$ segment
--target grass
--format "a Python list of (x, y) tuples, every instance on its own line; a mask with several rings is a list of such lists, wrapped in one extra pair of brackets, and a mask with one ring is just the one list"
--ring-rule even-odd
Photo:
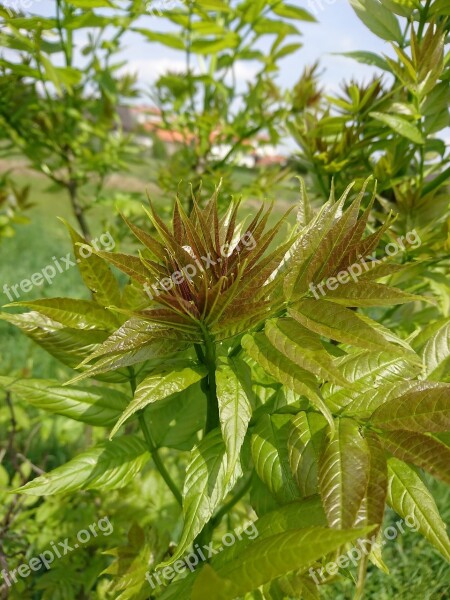
[[(387, 542), (383, 550), (383, 559), (389, 570), (389, 575), (371, 565), (367, 576), (365, 590), (365, 600), (450, 600), (450, 566), (431, 544), (419, 534), (405, 528), (405, 533), (400, 533), (395, 540)], [(426, 481), (435, 499), (443, 519), (445, 523), (450, 523), (450, 488), (444, 484), (437, 481), (427, 476)], [(331, 585), (322, 588), (321, 598), (325, 600), (352, 600), (354, 591), (354, 580), (342, 578)], [(395, 526), (396, 522), (400, 519), (392, 510), (388, 510), (385, 519), (384, 530), (390, 526)]]

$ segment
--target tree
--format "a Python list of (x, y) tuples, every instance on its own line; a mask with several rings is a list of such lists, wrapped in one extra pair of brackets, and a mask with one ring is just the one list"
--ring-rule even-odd
[[(118, 71), (121, 64), (114, 61), (121, 48), (122, 36), (138, 15), (130, 4), (126, 9), (100, 12), (94, 9), (114, 6), (107, 0), (101, 0), (91, 3), (74, 0), (57, 0), (55, 14), (50, 17), (22, 15), (5, 8), (0, 9), (1, 22), (3, 26), (2, 43), (5, 49), (0, 60), (1, 78), (0, 111), (0, 137), (8, 141), (9, 145), (1, 150), (9, 154), (14, 149), (26, 157), (32, 167), (46, 176), (58, 187), (66, 190), (75, 216), (84, 235), (89, 238), (90, 230), (86, 217), (86, 210), (98, 196), (109, 173), (126, 167), (125, 158), (130, 151), (129, 140), (123, 134), (117, 112), (119, 101), (135, 94), (133, 77), (120, 75)], [(87, 41), (81, 41), (87, 33)]]
[[(177, 191), (181, 180), (193, 186), (195, 195), (203, 184), (203, 200), (211, 194), (218, 180), (222, 178), (224, 198), (237, 189), (234, 178), (236, 159), (239, 154), (248, 155), (263, 143), (278, 144), (283, 131), (282, 122), (285, 110), (284, 95), (275, 82), (281, 60), (301, 47), (298, 37), (300, 33), (294, 21), (315, 21), (310, 12), (279, 0), (244, 0), (237, 2), (200, 2), (189, 0), (184, 5), (157, 13), (158, 17), (176, 27), (174, 33), (158, 32), (140, 27), (135, 29), (149, 41), (182, 52), (185, 58), (184, 72), (170, 72), (161, 76), (154, 87), (154, 97), (162, 112), (164, 126), (179, 133), (184, 139), (183, 145), (160, 171), (160, 183), (166, 190)], [(254, 76), (243, 86), (239, 86), (237, 80), (237, 67), (246, 63), (257, 65)], [(279, 178), (277, 173), (273, 179), (257, 177), (252, 189), (265, 192)], [(192, 208), (191, 192), (184, 189), (182, 193), (188, 207)], [(272, 42), (268, 52), (261, 49), (261, 41), (267, 42), (268, 37)], [(269, 137), (262, 141), (262, 133)]]

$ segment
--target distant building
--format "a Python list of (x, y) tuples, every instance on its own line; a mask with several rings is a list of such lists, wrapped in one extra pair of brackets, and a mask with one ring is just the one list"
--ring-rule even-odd
[[(191, 132), (168, 128), (167, 123), (164, 123), (161, 110), (156, 107), (143, 105), (119, 107), (119, 113), (124, 131), (136, 134), (136, 140), (143, 146), (149, 148), (153, 147), (153, 139), (156, 137), (165, 144), (168, 153), (173, 154), (184, 145), (189, 145), (195, 143), (195, 137)], [(238, 150), (234, 155), (234, 161), (238, 166), (253, 168), (258, 165), (263, 167), (278, 166), (286, 166), (288, 158), (279, 154), (275, 146), (271, 145), (269, 137), (261, 134), (254, 141), (244, 140), (241, 145), (246, 149)], [(223, 160), (227, 157), (237, 140), (230, 141), (228, 137), (219, 128), (211, 134), (211, 158), (218, 161)]]

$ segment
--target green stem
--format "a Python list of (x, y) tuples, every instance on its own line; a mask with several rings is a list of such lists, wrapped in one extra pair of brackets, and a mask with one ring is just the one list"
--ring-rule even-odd
[(367, 570), (369, 555), (365, 554), (361, 560), (359, 564), (358, 571), (358, 578), (356, 586), (353, 600), (362, 600), (364, 596), (364, 590), (367, 573)]
[[(144, 411), (140, 411), (138, 415), (139, 423), (154, 463), (160, 474), (175, 498), (178, 504), (182, 507), (182, 496), (176, 485), (172, 479), (163, 462), (159, 454), (151, 433), (145, 420)], [(135, 369), (129, 368), (130, 376), (130, 384), (133, 398), (136, 390), (136, 378), (134, 370)]]
[(428, 18), (429, 9), (431, 4), (431, 0), (427, 0), (423, 9), (423, 11), (420, 11), (420, 19), (417, 37), (419, 41), (419, 43), (422, 39), (424, 28)]
[(214, 527), (218, 526), (223, 517), (230, 512), (230, 511), (245, 495), (249, 490), (251, 486), (253, 479), (254, 472), (252, 471), (238, 492), (219, 510), (213, 518), (211, 522)]
[(205, 526), (195, 540), (194, 545), (205, 546), (211, 541), (214, 530), (220, 523), (223, 517), (230, 512), (230, 511), (244, 496), (250, 488), (253, 480), (253, 470), (238, 492), (227, 502)]
[(178, 504), (182, 507), (182, 496), (176, 485), (172, 479), (160, 457), (145, 419), (143, 412), (141, 412), (138, 417), (139, 422), (149, 449), (151, 455), (155, 465), (168, 487), (173, 494)]
[(205, 428), (205, 435), (220, 425), (219, 411), (217, 398), (216, 377), (216, 349), (214, 341), (210, 336), (206, 328), (204, 331), (204, 348), (200, 348), (196, 347), (197, 356), (205, 365), (208, 370), (208, 376), (202, 380), (202, 388), (207, 398), (207, 416)]

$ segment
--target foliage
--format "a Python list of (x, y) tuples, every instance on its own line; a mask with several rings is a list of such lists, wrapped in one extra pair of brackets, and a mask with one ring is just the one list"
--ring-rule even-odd
[[(185, 59), (185, 69), (181, 72), (170, 72), (162, 75), (155, 85), (154, 96), (161, 110), (165, 128), (179, 133), (185, 142), (160, 171), (160, 184), (170, 192), (176, 191), (181, 180), (187, 185), (192, 184), (197, 195), (202, 183), (204, 188), (203, 200), (211, 194), (218, 180), (223, 178), (223, 191), (226, 196), (239, 190), (233, 184), (233, 168), (238, 157), (248, 155), (259, 146), (268, 144), (276, 145), (280, 140), (285, 109), (284, 95), (277, 85), (275, 79), (282, 59), (301, 48), (296, 21), (314, 21), (314, 17), (306, 10), (280, 0), (242, 0), (238, 2), (200, 2), (190, 0), (171, 9), (152, 12), (161, 20), (169, 22), (176, 30), (170, 33), (141, 28), (136, 28), (149, 42), (162, 44), (168, 49), (183, 52)], [(277, 173), (259, 176), (251, 190), (252, 194), (261, 195), (280, 178)], [(237, 69), (247, 65), (255, 65), (256, 72), (246, 84), (241, 86), (237, 82)], [(182, 197), (191, 208), (190, 193), (183, 188)], [(260, 48), (261, 40), (267, 43), (270, 38), (270, 52), (265, 52)]]
[(10, 237), (14, 235), (15, 230), (14, 225), (27, 222), (27, 218), (23, 213), (33, 205), (29, 200), (30, 186), (25, 186), (20, 188), (11, 180), (9, 172), (0, 177), (0, 243), (2, 237)]
[[(82, 196), (88, 183), (95, 185), (94, 199), (99, 196), (107, 175), (126, 166), (125, 158), (130, 155), (130, 147), (127, 137), (122, 134), (117, 109), (121, 99), (135, 95), (133, 77), (119, 75), (120, 63), (113, 61), (121, 48), (121, 37), (137, 16), (132, 10), (125, 10), (110, 16), (100, 14), (94, 8), (111, 6), (108, 1), (92, 3), (57, 0), (55, 15), (51, 17), (25, 16), (8, 8), (0, 8), (0, 16), (2, 25), (1, 42), (6, 51), (0, 60), (1, 78), (0, 123), (0, 137), (10, 142), (1, 152), (19, 151), (29, 162), (31, 166), (67, 192), (80, 227), (86, 236), (91, 235), (84, 210), (90, 203)], [(81, 54), (83, 64), (75, 60), (76, 52)]]
[[(374, 251), (391, 223), (390, 219), (376, 232), (365, 235), (375, 199), (366, 199), (366, 185), (349, 204), (350, 185), (341, 198), (331, 197), (317, 212), (311, 207), (303, 187), (295, 228), (289, 228), (287, 216), (268, 229), (270, 210), (260, 209), (248, 226), (238, 220), (239, 202), (233, 203), (221, 219), (218, 212), (218, 190), (202, 210), (196, 200), (189, 216), (177, 200), (169, 228), (152, 208), (147, 216), (157, 235), (127, 223), (142, 246), (139, 256), (100, 252), (84, 260), (78, 250), (83, 239), (70, 230), (82, 277), (93, 296), (91, 301), (58, 298), (18, 303), (33, 309), (23, 314), (2, 313), (2, 318), (14, 324), (62, 362), (81, 371), (64, 388), (56, 381), (1, 379), (4, 389), (36, 407), (89, 425), (99, 431), (95, 445), (59, 467), (24, 484), (17, 494), (44, 497), (75, 490), (112, 490), (131, 485), (151, 458), (173, 496), (172, 506), (181, 505), (181, 528), (172, 520), (168, 535), (178, 543), (172, 549), (154, 520), (155, 535), (134, 532), (127, 549), (116, 549), (115, 556), (127, 558), (108, 567), (121, 598), (207, 598), (220, 589), (220, 598), (267, 597), (318, 595), (318, 588), (307, 572), (343, 554), (351, 542), (377, 534), (382, 526), (386, 502), (404, 519), (412, 517), (418, 531), (448, 560), (450, 556), (450, 541), (434, 500), (417, 467), (449, 484), (450, 389), (447, 375), (450, 356), (448, 318), (407, 341), (366, 315), (365, 311), (413, 302), (417, 306), (435, 301), (379, 282), (389, 270), (398, 271), (399, 266), (372, 262), (359, 280), (342, 284), (320, 299), (314, 299), (311, 286), (350, 269), (357, 257)], [(142, 556), (151, 557), (152, 572), (183, 560), (192, 544), (218, 546), (224, 521), (242, 528), (249, 514), (257, 515), (258, 538), (240, 540), (184, 577), (176, 575), (152, 591), (143, 584)], [(107, 263), (129, 275), (130, 282), (121, 290)], [(362, 561), (356, 590), (362, 591), (368, 561)], [(374, 548), (370, 557), (380, 567), (382, 559)], [(102, 434), (115, 422), (107, 442)], [(90, 377), (89, 386), (78, 383)]]
[[(306, 70), (293, 93), (290, 129), (300, 148), (299, 162), (310, 174), (313, 192), (322, 196), (332, 181), (340, 194), (349, 180), (363, 180), (372, 172), (378, 182), (378, 196), (382, 209), (378, 218), (383, 220), (383, 214), (391, 211), (398, 217), (393, 227), (396, 237), (415, 231), (421, 240), (420, 246), (404, 253), (404, 259), (413, 257), (422, 264), (392, 277), (391, 283), (396, 284), (407, 281), (411, 289), (419, 293), (431, 288), (438, 299), (441, 312), (446, 316), (450, 316), (448, 300), (450, 289), (446, 276), (449, 266), (450, 234), (448, 217), (449, 199), (450, 156), (446, 136), (450, 122), (449, 103), (450, 98), (448, 38), (450, 23), (449, 11), (440, 0), (421, 2), (398, 2), (390, 0), (351, 0), (355, 12), (372, 33), (389, 42), (392, 50), (388, 56), (363, 51), (344, 53), (361, 63), (378, 67), (384, 74), (365, 85), (354, 81), (343, 83), (341, 94), (325, 95), (320, 88), (316, 67)], [(408, 306), (392, 312), (390, 324), (412, 334), (411, 322), (427, 325), (430, 317), (428, 309), (419, 314)]]

